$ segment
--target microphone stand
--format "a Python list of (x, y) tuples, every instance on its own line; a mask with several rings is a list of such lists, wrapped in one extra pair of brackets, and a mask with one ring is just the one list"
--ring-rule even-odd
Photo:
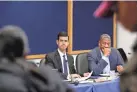
[(76, 87), (79, 83), (79, 81), (78, 80), (74, 80), (71, 74), (70, 73), (70, 77), (71, 83), (73, 83)]

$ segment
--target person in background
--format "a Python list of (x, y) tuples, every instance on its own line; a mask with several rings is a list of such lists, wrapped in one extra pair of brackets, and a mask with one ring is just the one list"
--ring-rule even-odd
[[(122, 24), (128, 31), (136, 33), (137, 31), (137, 2), (135, 1), (103, 1), (99, 7), (97, 9), (94, 14), (95, 17), (98, 18), (104, 18), (105, 15), (106, 18), (111, 17), (115, 12), (118, 22)], [(137, 92), (137, 41), (135, 41), (135, 44), (133, 46), (133, 55), (126, 65), (125, 64), (124, 70), (121, 75), (120, 78), (120, 86), (121, 92)]]
[(25, 59), (25, 57), (29, 51), (28, 39), (25, 33), (20, 27), (11, 25), (7, 25), (0, 29), (0, 70), (0, 92), (72, 92), (74, 91), (70, 88), (68, 86), (65, 82), (62, 81), (58, 73), (54, 71), (52, 71), (52, 68), (48, 66), (36, 67), (30, 63), (28, 63)]
[(123, 71), (123, 66), (124, 62), (120, 54), (117, 49), (116, 49), (112, 47), (111, 46), (111, 37), (107, 34), (102, 34), (100, 37), (98, 45), (99, 46), (95, 48), (87, 54), (89, 65), (90, 70), (93, 71), (93, 75), (98, 75), (103, 73), (104, 74), (109, 74), (111, 70), (115, 70), (115, 71), (120, 73), (121, 72)]
[(52, 68), (57, 69), (63, 79), (67, 79), (69, 75), (73, 78), (77, 78), (82, 77), (78, 74), (76, 74), (76, 71), (74, 67), (74, 60), (72, 56), (68, 54), (67, 53), (66, 51), (68, 47), (69, 43), (69, 37), (66, 32), (59, 32), (57, 36), (57, 38), (56, 42), (58, 46), (58, 49), (55, 51), (47, 54), (45, 57), (46, 62), (44, 63), (50, 65)]

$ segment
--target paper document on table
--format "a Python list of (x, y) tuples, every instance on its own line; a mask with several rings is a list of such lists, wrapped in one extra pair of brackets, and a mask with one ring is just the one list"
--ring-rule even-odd
[(81, 81), (82, 81), (86, 80), (90, 78), (93, 72), (92, 70), (87, 77), (76, 78), (76, 80)]
[(79, 83), (93, 83), (95, 81), (91, 80), (82, 80), (84, 81), (79, 81)]

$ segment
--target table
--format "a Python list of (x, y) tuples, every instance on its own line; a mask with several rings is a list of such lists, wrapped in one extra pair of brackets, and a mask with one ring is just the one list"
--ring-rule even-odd
[(109, 82), (95, 83), (91, 84), (93, 85), (92, 89), (93, 91), (91, 92), (120, 92), (119, 83), (119, 79), (115, 79), (117, 80), (107, 81)]
[(75, 92), (92, 92), (93, 88), (93, 85), (90, 83), (86, 84), (80, 84), (76, 86), (74, 85), (72, 85), (72, 88), (74, 88)]
[(71, 85), (72, 89), (73, 87), (75, 91), (78, 92), (120, 92), (119, 83), (119, 78), (111, 81), (110, 81), (98, 83), (90, 83), (80, 84), (76, 86), (72, 84)]

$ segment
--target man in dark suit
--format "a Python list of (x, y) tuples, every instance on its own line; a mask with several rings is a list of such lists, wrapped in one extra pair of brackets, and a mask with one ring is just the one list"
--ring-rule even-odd
[(52, 52), (46, 55), (45, 60), (46, 60), (45, 64), (47, 64), (51, 66), (53, 68), (57, 69), (61, 76), (65, 79), (67, 79), (68, 75), (71, 75), (71, 77), (80, 77), (80, 75), (76, 74), (76, 72), (74, 66), (74, 60), (72, 56), (66, 53), (66, 50), (69, 44), (68, 39), (69, 41), (69, 38), (66, 32), (59, 32), (59, 34), (58, 34), (56, 42), (58, 46), (58, 49), (54, 52)]
[(111, 70), (114, 70), (119, 72), (123, 71), (123, 60), (120, 54), (117, 49), (111, 47), (111, 39), (109, 35), (108, 34), (104, 34), (102, 35), (101, 36), (99, 42), (99, 47), (94, 48), (93, 50), (89, 52), (87, 56), (88, 56), (89, 67), (92, 72), (93, 70), (93, 75), (98, 75), (102, 73), (108, 73), (106, 74), (110, 73)]

